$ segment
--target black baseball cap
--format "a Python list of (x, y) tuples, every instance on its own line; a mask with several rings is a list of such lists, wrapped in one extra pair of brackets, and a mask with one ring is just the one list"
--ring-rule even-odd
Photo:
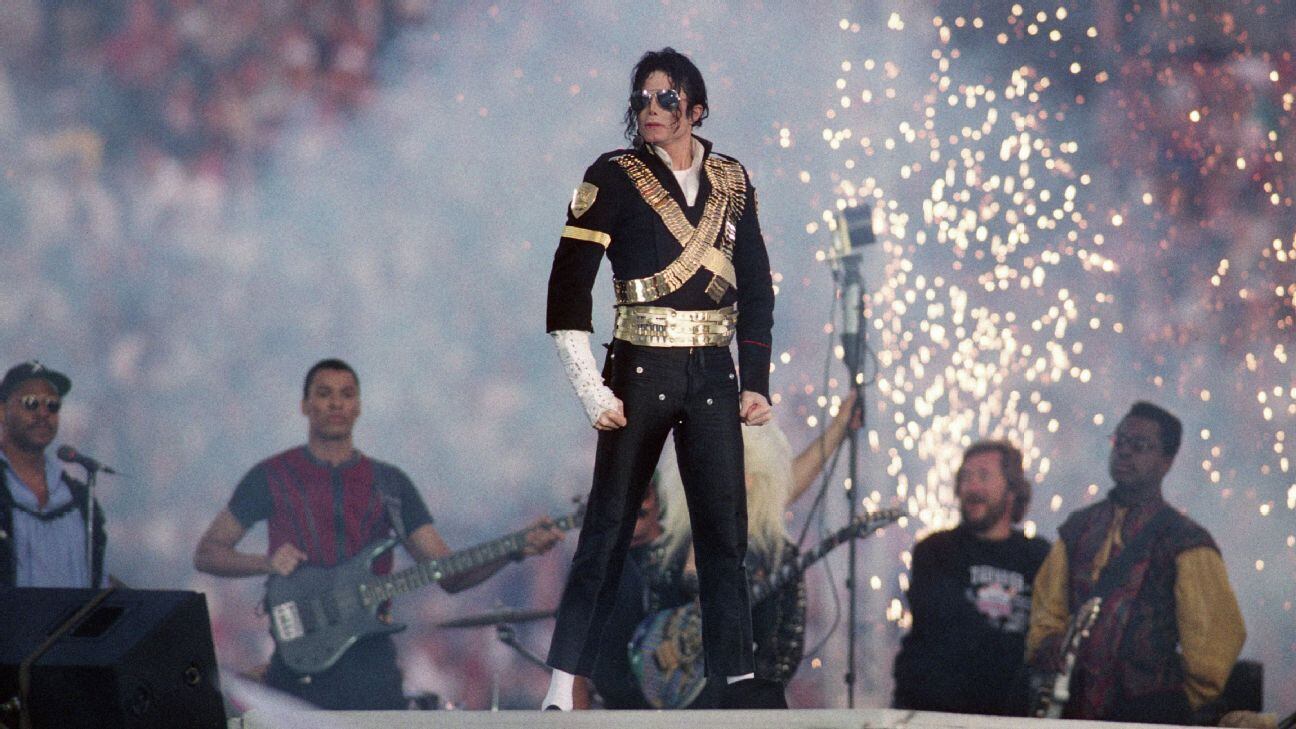
[(66, 375), (48, 368), (35, 359), (12, 367), (6, 373), (0, 383), (0, 402), (6, 401), (11, 393), (21, 384), (31, 379), (43, 379), (50, 383), (56, 390), (60, 397), (65, 395), (71, 390), (71, 381)]

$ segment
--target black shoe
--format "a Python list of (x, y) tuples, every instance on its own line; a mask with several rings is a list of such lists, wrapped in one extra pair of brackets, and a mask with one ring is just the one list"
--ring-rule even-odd
[(544, 711), (563, 711), (559, 706), (552, 704), (545, 706)]
[(720, 708), (725, 709), (788, 709), (783, 685), (770, 679), (750, 678), (724, 686), (721, 693)]

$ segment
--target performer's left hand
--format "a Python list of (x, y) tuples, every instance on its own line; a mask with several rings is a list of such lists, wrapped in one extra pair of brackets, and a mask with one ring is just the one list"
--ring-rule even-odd
[(763, 425), (772, 419), (772, 408), (765, 396), (751, 391), (742, 391), (740, 398), (740, 417), (742, 422), (748, 425), (755, 426)]
[(526, 537), (526, 545), (523, 550), (524, 556), (535, 556), (548, 551), (564, 538), (563, 532), (558, 529), (550, 517), (545, 516), (538, 519), (533, 523)]

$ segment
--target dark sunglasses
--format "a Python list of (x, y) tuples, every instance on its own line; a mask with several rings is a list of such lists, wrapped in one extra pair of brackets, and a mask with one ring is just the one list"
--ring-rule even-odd
[(30, 412), (36, 412), (43, 402), (48, 413), (53, 414), (58, 413), (61, 407), (61, 402), (58, 398), (50, 397), (43, 398), (33, 395), (26, 395), (21, 398), (20, 402), (25, 409)]
[(1132, 437), (1117, 433), (1114, 433), (1108, 436), (1114, 450), (1118, 450), (1123, 448), (1127, 448), (1136, 455), (1147, 453), (1160, 448), (1160, 444), (1146, 438)]
[(674, 112), (679, 106), (680, 100), (679, 93), (673, 89), (665, 89), (654, 92), (643, 90), (632, 93), (629, 99), (631, 109), (637, 113), (648, 107), (651, 99), (655, 96), (658, 106), (667, 112)]

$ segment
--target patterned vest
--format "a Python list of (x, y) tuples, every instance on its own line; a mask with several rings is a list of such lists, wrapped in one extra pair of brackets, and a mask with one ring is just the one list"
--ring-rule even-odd
[[(1126, 581), (1105, 597), (1100, 616), (1079, 652), (1076, 675), (1076, 696), (1069, 705), (1067, 718), (1107, 719), (1117, 701), (1183, 690), (1184, 674), (1177, 648), (1179, 639), (1175, 607), (1176, 558), (1184, 551), (1202, 546), (1218, 549), (1207, 531), (1187, 517), (1176, 512), (1170, 524), (1130, 570)], [(1090, 596), (1095, 586), (1093, 566), (1117, 512), (1117, 505), (1107, 499), (1071, 515), (1058, 531), (1068, 554), (1069, 610), (1073, 611)], [(1158, 498), (1129, 507), (1120, 526), (1121, 544), (1128, 544), (1158, 511), (1169, 506)], [(1108, 565), (1121, 548), (1113, 546)]]
[[(304, 446), (274, 456), (265, 464), (269, 490), (274, 506), (268, 525), (268, 553), (272, 554), (282, 544), (291, 542), (308, 554), (309, 563), (321, 566), (334, 565), (357, 553), (363, 547), (390, 534), (391, 528), (382, 500), (375, 483), (374, 461), (363, 455), (335, 469), (310, 457)], [(374, 572), (381, 575), (390, 572), (393, 554), (388, 552), (374, 562)]]

